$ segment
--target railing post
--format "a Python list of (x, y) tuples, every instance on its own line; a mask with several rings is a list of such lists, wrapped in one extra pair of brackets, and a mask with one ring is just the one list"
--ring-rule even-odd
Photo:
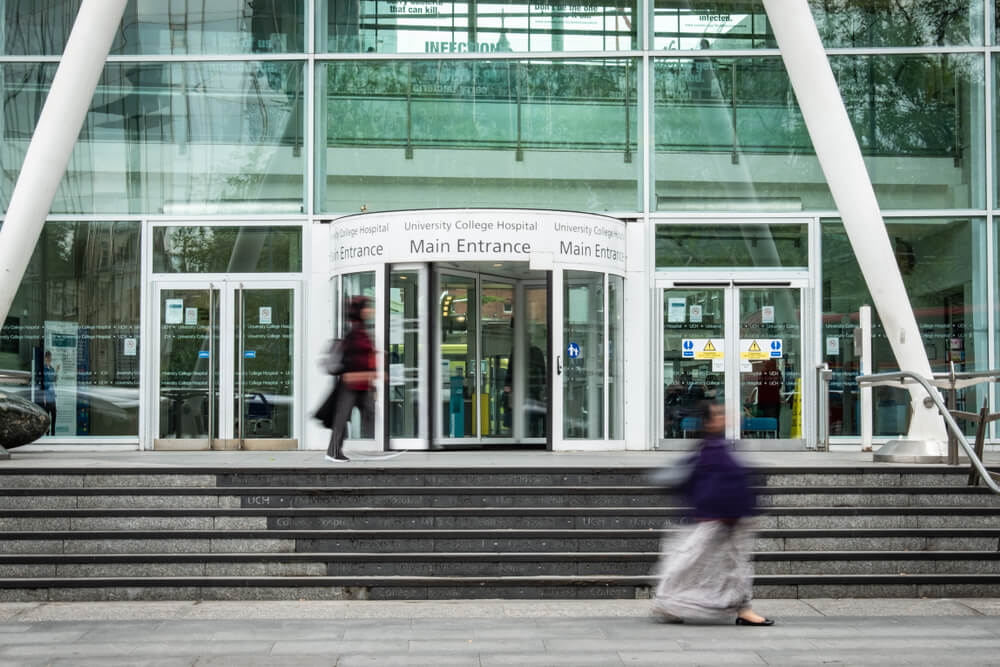
[[(949, 412), (953, 414), (957, 407), (957, 381), (955, 371), (954, 362), (952, 361), (949, 368), (949, 388), (947, 394), (947, 405)], [(959, 462), (958, 442), (955, 434), (949, 431), (948, 434), (948, 452), (947, 465), (957, 466)]]
[(818, 380), (817, 384), (819, 395), (817, 414), (817, 451), (829, 451), (830, 441), (829, 420), (830, 416), (829, 401), (829, 389), (832, 376), (828, 363), (824, 362), (816, 367)]

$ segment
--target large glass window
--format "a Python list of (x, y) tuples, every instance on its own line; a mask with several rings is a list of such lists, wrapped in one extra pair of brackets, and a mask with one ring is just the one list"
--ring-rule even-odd
[(300, 227), (237, 227), (215, 226), (168, 226), (153, 228), (153, 273), (280, 273), (301, 271), (302, 257), (301, 241), (302, 231)]
[[(304, 200), (304, 179), (302, 62), (108, 63), (107, 64), (51, 210), (56, 213), (156, 213), (177, 214), (301, 212)], [(8, 63), (3, 66), (4, 117), (2, 154), (4, 165), (21, 165), (56, 68), (55, 63)], [(17, 168), (4, 169), (0, 185), (0, 194), (5, 209), (17, 175)]]
[(678, 225), (662, 224), (656, 226), (656, 269), (718, 267), (792, 267), (805, 268), (808, 264), (808, 230), (805, 224), (763, 224), (736, 225)]
[(318, 160), (321, 172), (317, 208), (332, 212), (477, 205), (555, 208), (587, 211), (632, 210), (638, 205), (638, 180), (641, 160), (636, 158), (638, 126), (635, 64), (632, 60), (546, 61), (421, 61), (339, 61), (317, 67), (325, 93), (318, 95), (320, 124)]
[(140, 224), (127, 222), (47, 222), (0, 333), (0, 370), (3, 376), (1, 389), (41, 404), (54, 420), (49, 434), (58, 437), (95, 436), (138, 436), (140, 353)]
[[(892, 2), (877, 0), (809, 0), (810, 8), (824, 45), (829, 48), (915, 46), (981, 45), (983, 41), (983, 0), (951, 0), (947, 1), (899, 0)], [(762, 0), (746, 0), (737, 2), (693, 3), (689, 0), (654, 0), (654, 49), (662, 50), (777, 48)]]
[(439, 2), (435, 0), (362, 0), (347, 2), (340, 0), (318, 0), (318, 49), (333, 52), (428, 53), (470, 53), (572, 51), (606, 51), (629, 50), (637, 47), (637, 0), (600, 0), (567, 3), (555, 0), (532, 1), (520, 0), (486, 3), (473, 0), (466, 2)]
[[(953, 361), (957, 372), (988, 369), (987, 279), (986, 268), (987, 251), (985, 221), (978, 219), (888, 219), (888, 233), (933, 371), (946, 372)], [(853, 330), (858, 324), (858, 307), (873, 303), (841, 222), (825, 221), (822, 225), (822, 254), (823, 358), (832, 368), (830, 421), (831, 435), (859, 435), (858, 360), (853, 344)], [(883, 386), (874, 390), (874, 435), (892, 436), (907, 432), (909, 393)], [(873, 310), (872, 355), (873, 373), (899, 370), (877, 313)], [(982, 385), (959, 392), (959, 409), (977, 412), (985, 391)]]
[[(780, 57), (714, 58), (700, 56), (655, 61), (655, 204), (659, 210), (752, 210), (787, 211), (835, 207)], [(834, 56), (830, 59), (881, 207), (885, 209), (955, 208), (982, 207), (985, 199), (985, 170), (982, 57), (965, 53), (874, 56)]]
[[(303, 31), (306, 0), (199, 0), (180, 2), (166, 0), (129, 0), (110, 52), (117, 55), (286, 53), (303, 51)], [(5, 55), (60, 55), (63, 51), (82, 0), (4, 0), (4, 28), (0, 33)]]

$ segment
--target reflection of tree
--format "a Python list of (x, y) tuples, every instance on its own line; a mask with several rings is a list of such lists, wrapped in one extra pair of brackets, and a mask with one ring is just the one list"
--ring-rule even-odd
[[(981, 58), (960, 53), (880, 56), (832, 56), (830, 60), (852, 123), (864, 153), (868, 155), (956, 155), (969, 132), (967, 115), (971, 96), (982, 84)], [(798, 152), (812, 152), (812, 144), (804, 130), (797, 107), (789, 107), (792, 101), (790, 84), (780, 58), (713, 58), (715, 75), (721, 91), (721, 100), (699, 101), (690, 113), (704, 114), (706, 106), (735, 107), (739, 145), (748, 152), (774, 146)], [(672, 59), (657, 63), (655, 87), (658, 105), (680, 107), (693, 103), (687, 84), (690, 59)], [(690, 134), (677, 140), (692, 143), (692, 139), (712, 145), (726, 146), (731, 138), (714, 132), (699, 138)], [(657, 127), (658, 144), (670, 136), (670, 128)]]
[(974, 43), (974, 23), (982, 24), (982, 18), (969, 10), (973, 3), (968, 0), (910, 0), (906, 2), (890, 2), (878, 0), (810, 0), (823, 43), (828, 47), (893, 46), (937, 46)]
[[(619, 148), (625, 143), (625, 105), (634, 113), (637, 81), (636, 68), (629, 61), (617, 59), (586, 62), (476, 61), (351, 61), (328, 64), (327, 71), (329, 112), (327, 134), (330, 145), (398, 145), (406, 140), (411, 118), (417, 141), (463, 146), (515, 146), (519, 113), (526, 136), (530, 133), (537, 144), (549, 146)], [(417, 127), (421, 118), (436, 117), (434, 128)], [(584, 120), (592, 114), (602, 114), (601, 122)], [(520, 146), (532, 146), (527, 139)]]
[[(243, 227), (175, 226), (156, 229), (154, 233), (154, 271), (184, 273), (200, 273), (232, 271), (233, 261), (241, 262), (240, 271), (283, 272), (300, 270), (301, 236), (296, 228)], [(236, 257), (238, 243), (245, 243), (251, 238), (249, 245), (261, 248), (261, 252), (248, 257)], [(253, 266), (242, 266), (242, 262), (247, 262)]]

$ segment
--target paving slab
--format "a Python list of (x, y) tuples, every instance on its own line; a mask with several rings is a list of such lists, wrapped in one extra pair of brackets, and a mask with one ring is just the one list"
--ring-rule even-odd
[(336, 667), (357, 667), (361, 666), (400, 667), (481, 667), (480, 657), (476, 655), (449, 654), (433, 655), (434, 654), (412, 655), (406, 654), (372, 655), (362, 654), (358, 655), (342, 655), (336, 663)]
[(768, 664), (761, 656), (752, 651), (706, 651), (658, 652), (626, 651), (619, 654), (624, 665), (669, 665), (673, 667), (677, 665), (685, 666), (690, 665), (759, 665)]
[[(644, 599), (612, 606), (600, 601), (580, 601), (574, 605), (550, 605), (544, 602), (495, 600), (437, 603), (254, 603), (252, 613), (241, 613), (231, 602), (216, 606), (210, 619), (191, 616), (202, 605), (166, 606), (161, 603), (88, 603), (50, 603), (19, 609), (35, 616), (51, 607), (55, 620), (24, 619), (22, 613), (0, 623), (0, 665), (149, 665), (154, 667), (289, 665), (433, 665), (437, 666), (542, 665), (599, 665), (852, 664), (952, 664), (960, 651), (962, 664), (996, 664), (1000, 650), (1000, 624), (962, 600), (761, 600), (756, 609), (776, 618), (778, 624), (767, 629), (730, 625), (674, 625), (654, 622)], [(154, 605), (159, 618), (150, 618), (141, 607)], [(137, 611), (132, 620), (121, 619), (123, 608)], [(985, 609), (995, 609), (995, 601), (976, 601)], [(480, 616), (456, 614), (465, 606)], [(235, 613), (231, 617), (220, 615), (224, 608)], [(518, 615), (503, 615), (512, 608)]]
[(968, 607), (981, 614), (991, 616), (996, 616), (1000, 615), (1000, 599), (994, 598), (972, 598), (966, 599), (955, 600), (958, 603)]
[(200, 657), (193, 663), (193, 667), (337, 667), (339, 656), (318, 655), (314, 656), (301, 655), (291, 656), (275, 656), (271, 655), (265, 656), (241, 655), (220, 655), (216, 656)]
[(825, 616), (949, 616), (978, 615), (976, 610), (963, 602), (951, 599), (879, 598), (875, 599), (823, 598), (810, 598), (807, 604)]
[(12, 619), (37, 608), (40, 603), (36, 602), (8, 602), (4, 603), (0, 603), (0, 621), (4, 621)]

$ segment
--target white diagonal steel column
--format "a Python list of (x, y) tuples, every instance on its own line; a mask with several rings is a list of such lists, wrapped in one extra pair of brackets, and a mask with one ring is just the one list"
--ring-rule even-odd
[[(900, 368), (930, 378), (931, 370), (912, 308), (899, 271), (880, 210), (860, 149), (806, 0), (763, 0), (765, 8), (819, 161), (843, 221), (845, 229)], [(942, 455), (947, 453), (945, 426), (937, 411), (923, 406), (924, 391), (918, 388), (910, 391), (912, 414), (908, 435), (910, 439), (939, 443)]]
[(83, 0), (27, 151), (0, 233), (0, 325), (4, 322), (31, 257), (81, 129), (126, 5), (128, 0)]

